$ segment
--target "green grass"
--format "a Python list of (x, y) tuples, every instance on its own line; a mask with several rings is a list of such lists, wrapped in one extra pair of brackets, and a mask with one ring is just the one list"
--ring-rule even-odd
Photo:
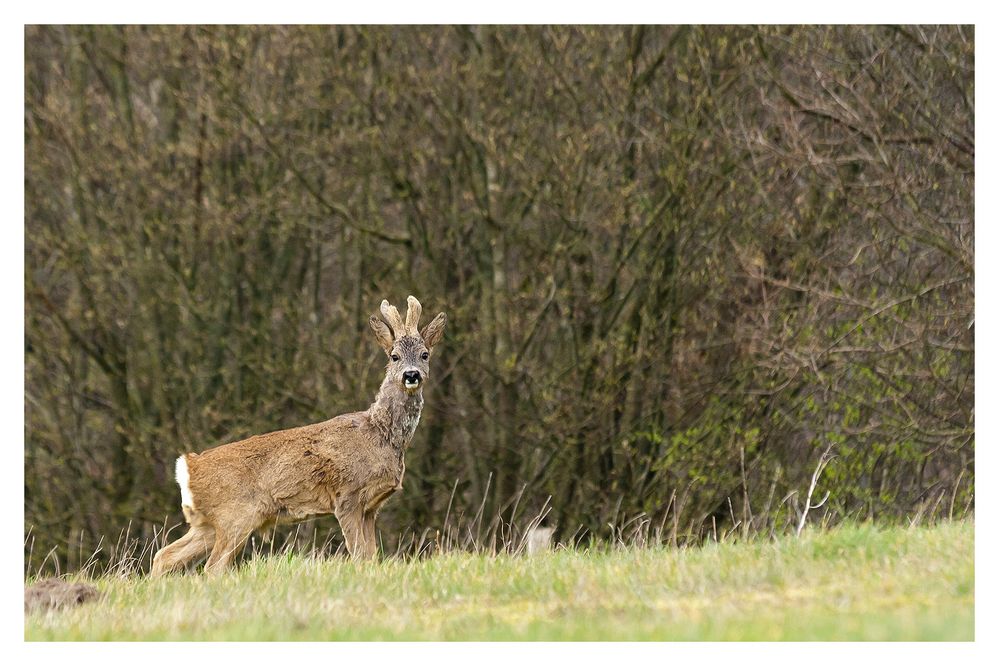
[(809, 530), (799, 539), (713, 544), (691, 549), (628, 548), (558, 551), (532, 557), (488, 557), (457, 553), (409, 562), (396, 559), (358, 564), (342, 558), (322, 560), (296, 555), (251, 559), (235, 571), (213, 579), (195, 574), (162, 578), (97, 579), (96, 583), (106, 594), (100, 602), (70, 610), (27, 615), (25, 622), (26, 640), (974, 640), (974, 523), (967, 521), (916, 529), (849, 526), (825, 531)]

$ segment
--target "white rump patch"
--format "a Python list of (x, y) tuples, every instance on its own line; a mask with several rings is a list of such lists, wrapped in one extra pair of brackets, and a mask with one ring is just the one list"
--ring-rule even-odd
[(188, 468), (185, 456), (183, 455), (177, 459), (175, 476), (176, 480), (180, 487), (182, 499), (182, 504), (194, 509), (194, 500), (189, 485), (189, 475)]

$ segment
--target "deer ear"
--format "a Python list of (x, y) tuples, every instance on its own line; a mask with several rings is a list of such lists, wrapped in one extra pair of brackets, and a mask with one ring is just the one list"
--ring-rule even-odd
[(421, 330), (421, 336), (428, 348), (432, 348), (438, 344), (442, 338), (445, 326), (447, 321), (447, 317), (445, 313), (441, 312), (429, 323)]
[(391, 350), (394, 342), (393, 336), (388, 326), (382, 320), (375, 316), (369, 317), (369, 324), (372, 329), (379, 344), (388, 354)]

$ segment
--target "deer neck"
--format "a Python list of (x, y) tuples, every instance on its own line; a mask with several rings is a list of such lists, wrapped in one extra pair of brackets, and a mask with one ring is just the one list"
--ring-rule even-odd
[(383, 382), (375, 401), (369, 408), (368, 413), (370, 419), (381, 435), (385, 443), (397, 449), (404, 449), (408, 448), (419, 422), (424, 402), (421, 388), (411, 393), (401, 388), (397, 383), (386, 378)]

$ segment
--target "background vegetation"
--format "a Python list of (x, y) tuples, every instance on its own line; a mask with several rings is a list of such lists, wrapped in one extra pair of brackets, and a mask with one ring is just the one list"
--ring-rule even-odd
[(674, 541), (727, 532), (781, 531), (797, 525), (815, 467), (826, 461), (813, 500), (824, 519), (914, 520), (968, 513), (974, 496), (974, 33), (972, 27), (27, 27), (25, 35), (25, 549), (71, 570), (124, 530), (140, 540), (182, 520), (171, 468), (176, 454), (365, 408), (373, 397), (384, 362), (365, 325), (380, 300), (419, 296), (428, 311), (447, 310), (451, 320), (407, 467), (406, 491), (383, 510), (380, 528), (387, 549), (419, 549), (456, 515), (496, 536), (546, 508), (557, 538), (649, 532)]

